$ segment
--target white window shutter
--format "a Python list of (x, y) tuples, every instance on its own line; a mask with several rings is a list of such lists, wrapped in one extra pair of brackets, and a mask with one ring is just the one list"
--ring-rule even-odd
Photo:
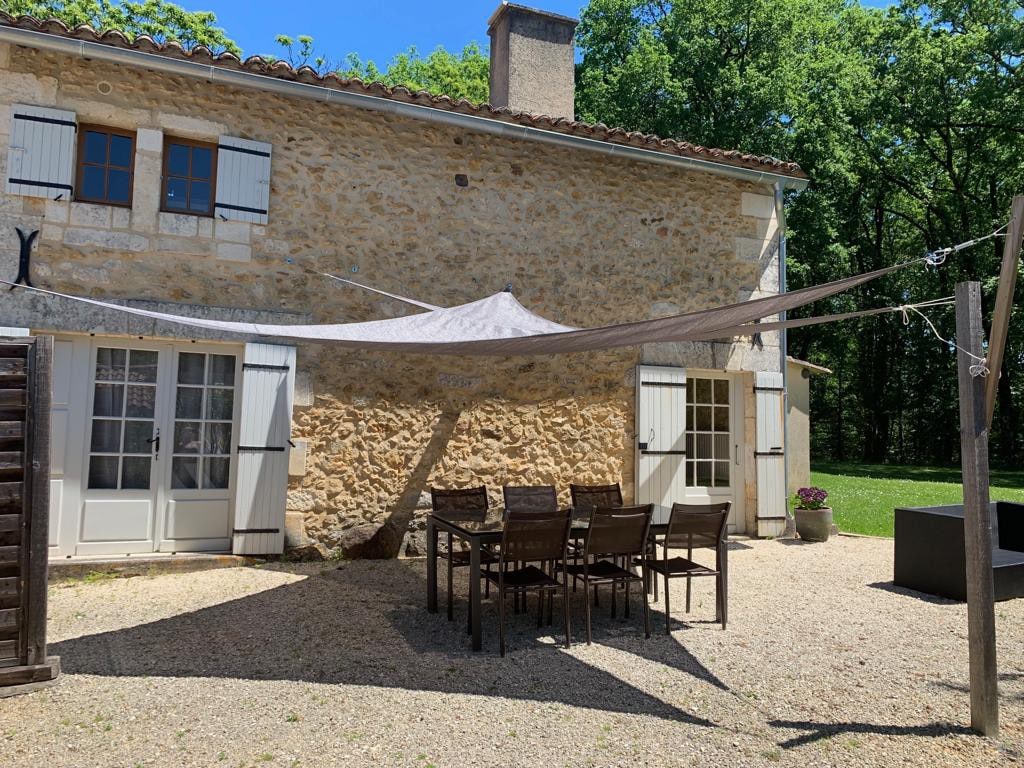
[(215, 214), (219, 217), (258, 224), (267, 224), (269, 201), (271, 160), (271, 144), (226, 136), (219, 137), (215, 202)]
[(757, 519), (759, 536), (780, 536), (785, 530), (787, 511), (787, 494), (785, 468), (783, 373), (774, 372), (756, 372), (755, 377), (756, 424), (755, 461), (757, 480)]
[(232, 552), (236, 554), (280, 554), (283, 550), (291, 424), (296, 359), (294, 347), (252, 343), (246, 344), (243, 365), (233, 540)]
[(685, 465), (686, 397), (686, 369), (674, 367), (640, 365), (637, 370), (636, 444), (636, 504), (652, 503), (667, 506), (685, 499)]
[(71, 198), (73, 193), (74, 160), (76, 125), (74, 112), (36, 106), (13, 104), (11, 110), (10, 142), (8, 153), (6, 192), (10, 194), (54, 199), (61, 195), (66, 200)]

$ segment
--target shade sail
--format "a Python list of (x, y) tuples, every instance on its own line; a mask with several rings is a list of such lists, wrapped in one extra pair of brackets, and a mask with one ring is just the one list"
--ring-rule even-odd
[(909, 265), (907, 263), (787, 293), (688, 313), (586, 329), (575, 328), (550, 321), (525, 309), (511, 293), (502, 292), (473, 302), (449, 308), (436, 308), (417, 314), (391, 319), (340, 324), (286, 325), (225, 321), (176, 315), (38, 289), (19, 287), (116, 311), (221, 333), (283, 340), (327, 343), (341, 347), (456, 355), (526, 355), (577, 352), (661, 342), (702, 341), (786, 327), (778, 322), (761, 325), (748, 325), (765, 318), (835, 295)]

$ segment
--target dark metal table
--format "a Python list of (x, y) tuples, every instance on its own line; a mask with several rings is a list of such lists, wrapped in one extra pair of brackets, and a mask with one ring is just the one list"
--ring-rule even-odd
[[(500, 543), (503, 529), (503, 511), (497, 511), (484, 521), (469, 521), (443, 517), (433, 514), (428, 514), (426, 527), (427, 547), (427, 608), (430, 613), (438, 613), (437, 588), (438, 534), (442, 530), (467, 542), (470, 547), (470, 618), (473, 651), (478, 651), (482, 648), (481, 616), (481, 549), (483, 545)], [(666, 532), (672, 507), (654, 505), (650, 531), (652, 537)], [(587, 511), (575, 515), (569, 537), (578, 540), (585, 536), (589, 519)]]

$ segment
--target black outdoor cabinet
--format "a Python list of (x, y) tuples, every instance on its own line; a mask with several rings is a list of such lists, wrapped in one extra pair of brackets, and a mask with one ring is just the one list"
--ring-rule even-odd
[[(895, 509), (895, 536), (894, 585), (960, 601), (966, 600), (966, 571), (963, 505)], [(996, 601), (1024, 597), (1024, 504), (997, 501), (990, 504), (993, 527), (993, 569)]]

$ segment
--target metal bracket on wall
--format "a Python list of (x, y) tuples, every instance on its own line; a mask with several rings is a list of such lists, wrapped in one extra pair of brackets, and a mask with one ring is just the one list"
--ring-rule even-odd
[(15, 227), (20, 242), (19, 263), (17, 275), (14, 280), (12, 286), (8, 289), (13, 291), (14, 285), (23, 284), (29, 287), (34, 287), (30, 279), (30, 262), (31, 250), (34, 242), (39, 234), (39, 230), (32, 231), (31, 233), (27, 233), (18, 227)]

